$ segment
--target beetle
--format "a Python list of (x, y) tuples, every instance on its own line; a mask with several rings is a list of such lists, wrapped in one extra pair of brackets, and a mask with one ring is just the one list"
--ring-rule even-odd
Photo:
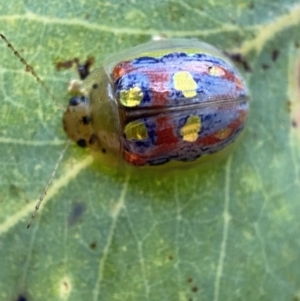
[[(223, 151), (236, 140), (246, 125), (249, 109), (249, 92), (242, 77), (229, 59), (221, 52), (212, 46), (194, 39), (158, 39), (129, 49), (108, 57), (100, 67), (89, 73), (90, 61), (84, 66), (76, 65), (83, 81), (74, 83), (72, 90), (76, 95), (71, 98), (63, 117), (63, 127), (68, 137), (82, 147), (89, 147), (108, 166), (121, 162), (137, 168), (160, 166), (164, 167), (176, 163), (183, 165), (196, 164), (198, 158), (206, 158)], [(55, 102), (55, 97), (29, 64), (20, 55), (9, 42), (4, 35), (0, 34), (3, 40), (48, 93)], [(29, 228), (37, 212), (69, 143), (68, 141), (59, 158), (27, 226)]]
[(87, 147), (98, 153), (102, 153), (103, 163), (124, 162), (138, 167), (147, 166), (165, 165), (169, 162), (195, 162), (198, 158), (220, 152), (235, 141), (245, 126), (249, 109), (249, 93), (244, 81), (227, 57), (214, 47), (194, 39), (161, 39), (140, 45), (108, 57), (100, 67), (91, 72), (81, 84), (76, 95), (71, 98), (63, 119), (63, 126), (67, 135), (81, 147)]

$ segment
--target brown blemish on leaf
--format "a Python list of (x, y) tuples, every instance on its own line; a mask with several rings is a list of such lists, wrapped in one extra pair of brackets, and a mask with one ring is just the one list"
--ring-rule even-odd
[(187, 280), (188, 283), (191, 283), (193, 280), (190, 276)]
[(281, 52), (277, 49), (275, 49), (272, 53), (272, 61), (275, 62), (276, 62), (280, 53)]
[(60, 286), (60, 297), (64, 299), (68, 299), (69, 296), (72, 288), (71, 282), (69, 278), (68, 277), (64, 277), (61, 281)]
[(255, 6), (253, 2), (252, 1), (249, 5), (249, 9), (253, 10)]
[(252, 68), (251, 67), (244, 56), (242, 54), (238, 53), (229, 53), (225, 52), (226, 55), (230, 57), (233, 61), (239, 64), (241, 64), (246, 72), (252, 72)]
[(54, 65), (56, 65), (56, 69), (59, 71), (72, 68), (75, 59), (71, 59), (73, 60), (59, 61)]
[(92, 244), (91, 242), (89, 246), (91, 250), (95, 250), (97, 247), (97, 243), (96, 242), (92, 242)]
[(169, 255), (168, 258), (170, 261), (174, 259), (172, 255)]
[(20, 189), (14, 184), (10, 184), (9, 188), (10, 192), (10, 194), (16, 197), (20, 196)]
[(193, 286), (195, 287), (192, 287), (191, 291), (192, 289), (192, 292), (197, 292), (198, 291), (198, 287), (197, 286)]
[(263, 64), (261, 65), (263, 70), (266, 70), (270, 68), (271, 67), (267, 64)]
[(85, 211), (85, 205), (81, 203), (76, 203), (72, 204), (71, 212), (68, 219), (68, 225), (70, 226), (74, 226), (79, 220), (84, 213)]
[(78, 58), (71, 59), (63, 61), (60, 61), (56, 62), (56, 69), (59, 71), (72, 68), (73, 66), (74, 65), (75, 65), (79, 76), (81, 80), (85, 79), (89, 74), (92, 66), (94, 64), (95, 60), (95, 58), (91, 56), (92, 57), (88, 57), (84, 63), (85, 64), (80, 64), (80, 62)]

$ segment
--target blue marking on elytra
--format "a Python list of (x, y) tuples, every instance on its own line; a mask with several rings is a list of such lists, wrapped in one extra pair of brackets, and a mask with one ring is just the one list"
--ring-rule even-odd
[(143, 93), (143, 98), (141, 102), (146, 103), (151, 101), (151, 96), (149, 93), (149, 83), (148, 78), (146, 75), (139, 73), (128, 73), (130, 74), (126, 74), (118, 79), (115, 84), (116, 93), (118, 98), (120, 98), (120, 92), (129, 90), (130, 88), (139, 87)]

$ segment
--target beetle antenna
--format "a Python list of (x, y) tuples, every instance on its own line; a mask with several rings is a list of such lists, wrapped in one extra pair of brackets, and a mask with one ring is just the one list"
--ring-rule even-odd
[(60, 106), (59, 102), (42, 79), (38, 76), (33, 67), (27, 63), (27, 62), (12, 45), (3, 34), (0, 33), (0, 36), (5, 43), (6, 43), (8, 47), (20, 61), (25, 67), (26, 72), (30, 72), (32, 75), (43, 88), (51, 98), (56, 104), (59, 108), (63, 108), (64, 107)]
[(61, 153), (57, 161), (53, 170), (47, 183), (46, 186), (41, 194), (33, 212), (32, 213), (29, 221), (27, 225), (27, 230), (31, 225), (44, 198), (45, 197), (55, 175), (61, 161), (67, 149), (70, 144), (71, 140), (67, 140), (65, 144), (64, 148)]

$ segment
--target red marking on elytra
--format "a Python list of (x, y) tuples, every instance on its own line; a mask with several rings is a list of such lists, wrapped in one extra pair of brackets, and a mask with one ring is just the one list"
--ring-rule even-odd
[(127, 162), (137, 166), (141, 166), (146, 165), (147, 162), (146, 157), (141, 156), (137, 154), (128, 151), (124, 151), (124, 155), (123, 153), (124, 158)]
[(156, 134), (157, 136), (156, 141), (156, 145), (158, 148), (163, 145), (163, 149), (167, 147), (172, 149), (174, 144), (178, 143), (178, 139), (179, 138), (174, 135), (174, 124), (172, 124), (170, 118), (167, 116), (163, 116), (161, 117), (156, 119), (157, 124), (156, 125)]
[(126, 69), (128, 62), (123, 62), (119, 64), (114, 67), (112, 74), (113, 80), (115, 81), (121, 77), (127, 72), (127, 67)]

